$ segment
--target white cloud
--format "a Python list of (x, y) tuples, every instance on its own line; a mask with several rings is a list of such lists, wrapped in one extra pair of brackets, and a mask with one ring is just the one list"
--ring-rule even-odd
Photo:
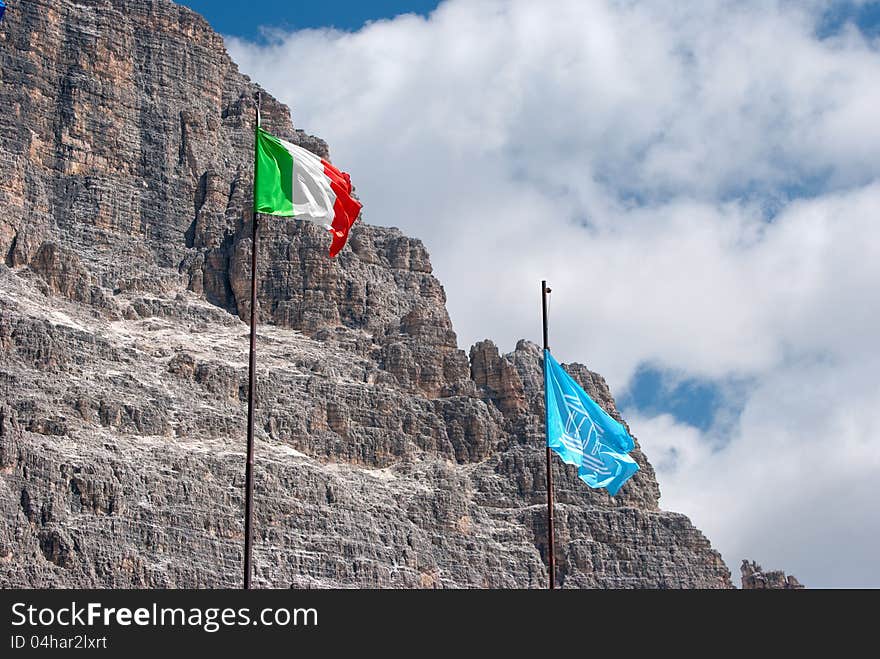
[(822, 363), (784, 367), (762, 380), (749, 398), (732, 441), (719, 447), (710, 443), (700, 431), (664, 415), (651, 418), (629, 417), (629, 424), (639, 432), (643, 444), (658, 472), (664, 502), (674, 502), (674, 508), (686, 511), (721, 551), (735, 570), (741, 557), (756, 557), (766, 568), (785, 568), (811, 586), (864, 587), (880, 584), (880, 570), (876, 558), (877, 541), (880, 536), (880, 516), (877, 512), (876, 473), (880, 465), (877, 437), (880, 430), (880, 395), (875, 384), (880, 358), (861, 364), (836, 364), (832, 370)]
[[(509, 349), (518, 337), (540, 338), (538, 283), (544, 277), (553, 285), (551, 343), (563, 359), (585, 361), (621, 392), (639, 364), (648, 361), (697, 378), (746, 377), (755, 382), (727, 447), (713, 451), (714, 431), (702, 434), (661, 417), (632, 420), (632, 426), (660, 471), (664, 506), (691, 514), (735, 568), (743, 556), (790, 570), (809, 585), (880, 585), (871, 550), (880, 540), (880, 522), (869, 482), (880, 457), (877, 337), (880, 331), (880, 226), (876, 221), (880, 200), (879, 47), (851, 27), (826, 40), (815, 38), (816, 22), (828, 3), (576, 1), (450, 0), (426, 19), (411, 15), (369, 24), (358, 32), (300, 31), (261, 46), (230, 39), (227, 45), (242, 69), (291, 106), (296, 124), (329, 140), (334, 160), (353, 175), (369, 222), (396, 226), (424, 239), (448, 294), (450, 311), (463, 345), (488, 335)], [(661, 456), (674, 445), (680, 451), (677, 466)]]

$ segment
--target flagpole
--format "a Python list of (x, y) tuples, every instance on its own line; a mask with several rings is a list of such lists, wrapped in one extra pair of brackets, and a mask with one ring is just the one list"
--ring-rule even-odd
[[(255, 204), (253, 213), (252, 234), (250, 326), (249, 375), (247, 432), (247, 452), (245, 478), (246, 482), (245, 505), (245, 538), (244, 561), (244, 589), (251, 589), (252, 581), (253, 508), (254, 429), (255, 400), (256, 356), (257, 291), (256, 285), (258, 242), (258, 215)], [(256, 141), (261, 123), (261, 94), (257, 91), (256, 104), (255, 154), (254, 181), (254, 197), (256, 198), (257, 169), (256, 162)]]
[[(547, 494), (548, 546), (548, 559), (549, 589), (553, 590), (555, 586), (555, 545), (554, 522), (554, 507), (551, 452), (550, 445), (546, 445), (546, 472)], [(548, 336), (548, 295), (551, 291), (547, 286), (546, 280), (541, 282), (542, 302), (543, 338), (543, 347), (545, 351), (549, 351)], [(546, 411), (545, 413), (545, 434), (546, 430)], [(547, 384), (545, 379), (545, 389)]]

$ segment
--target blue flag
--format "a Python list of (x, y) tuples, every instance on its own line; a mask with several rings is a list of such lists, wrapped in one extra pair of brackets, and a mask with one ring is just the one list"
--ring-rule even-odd
[(5, 3), (1, 0), (0, 1), (0, 19), (1, 21), (3, 17), (6, 9)]
[(544, 350), (544, 365), (547, 445), (560, 456), (563, 462), (577, 466), (579, 477), (593, 488), (605, 487), (613, 497), (620, 488), (639, 468), (637, 464), (628, 454), (634, 447), (634, 442), (623, 426), (609, 415), (596, 403), (583, 390), (552, 356), (549, 350)]

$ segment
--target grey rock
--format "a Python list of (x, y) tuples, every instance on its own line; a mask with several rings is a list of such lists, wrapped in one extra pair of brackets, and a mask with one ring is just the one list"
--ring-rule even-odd
[(793, 575), (787, 575), (782, 571), (777, 570), (769, 571), (764, 571), (762, 567), (755, 562), (744, 559), (741, 565), (742, 589), (802, 589), (806, 588)]

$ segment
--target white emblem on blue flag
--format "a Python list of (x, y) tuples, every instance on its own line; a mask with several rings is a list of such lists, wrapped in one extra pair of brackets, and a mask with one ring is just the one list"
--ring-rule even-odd
[(602, 461), (599, 455), (600, 444), (599, 438), (602, 431), (595, 423), (577, 396), (569, 394), (563, 394), (563, 399), (566, 405), (567, 417), (561, 440), (570, 451), (580, 454), (584, 463), (592, 467), (600, 474), (610, 474), (611, 472)]

